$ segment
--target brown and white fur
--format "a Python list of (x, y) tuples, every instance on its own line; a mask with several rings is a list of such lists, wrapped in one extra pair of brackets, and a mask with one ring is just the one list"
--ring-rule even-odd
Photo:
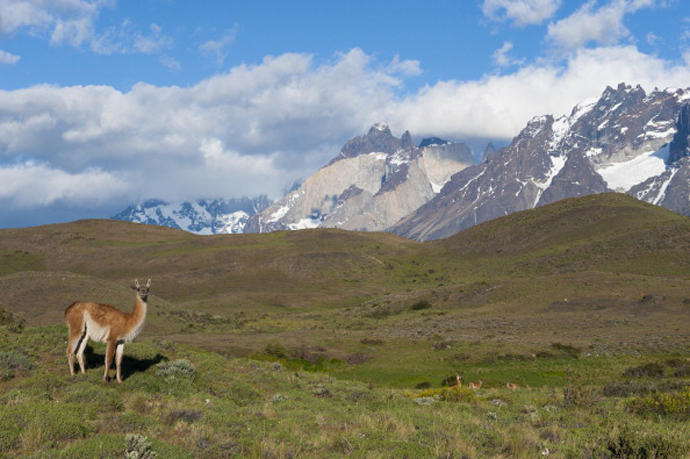
[(146, 317), (148, 296), (151, 280), (149, 279), (145, 286), (141, 286), (136, 279), (133, 287), (136, 291), (134, 307), (132, 313), (124, 313), (109, 305), (90, 302), (76, 302), (70, 305), (65, 311), (65, 317), (69, 330), (67, 352), (70, 374), (74, 376), (74, 355), (76, 354), (81, 373), (85, 373), (84, 352), (89, 338), (98, 342), (106, 343), (104, 381), (108, 381), (108, 375), (114, 354), (116, 362), (116, 379), (121, 384), (121, 364), (123, 356), (125, 343), (133, 340), (142, 329)]
[(468, 383), (468, 387), (472, 389), (479, 389), (482, 387), (483, 381), (481, 380), (480, 379), (478, 383), (470, 382)]

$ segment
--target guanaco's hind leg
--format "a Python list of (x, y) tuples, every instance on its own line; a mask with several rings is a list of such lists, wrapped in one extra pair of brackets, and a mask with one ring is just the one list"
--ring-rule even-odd
[(70, 374), (74, 376), (74, 355), (76, 354), (79, 361), (81, 372), (84, 373), (85, 369), (83, 361), (83, 356), (81, 356), (86, 345), (87, 338), (86, 335), (86, 330), (83, 321), (74, 328), (70, 327), (68, 341), (67, 352)]
[(80, 369), (81, 373), (85, 373), (85, 363), (84, 354), (86, 347), (88, 343), (88, 337), (85, 329), (83, 337), (76, 352), (76, 354)]

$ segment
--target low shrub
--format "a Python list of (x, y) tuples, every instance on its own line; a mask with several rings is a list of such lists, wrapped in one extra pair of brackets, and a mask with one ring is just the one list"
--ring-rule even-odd
[(468, 388), (456, 387), (442, 387), (444, 388), (435, 389), (431, 388), (412, 393), (405, 393), (411, 399), (433, 399), (441, 401), (456, 402), (472, 403), (477, 401), (477, 397), (474, 391)]
[(446, 361), (450, 362), (454, 362), (459, 361), (457, 362), (467, 361), (471, 359), (473, 355), (466, 353), (458, 353), (450, 356), (444, 359)]
[(199, 420), (203, 417), (203, 412), (198, 410), (189, 410), (184, 409), (180, 410), (173, 410), (169, 412), (164, 421), (169, 425), (175, 425), (177, 422), (182, 421), (188, 424), (195, 422)]
[(559, 352), (564, 353), (574, 358), (578, 358), (582, 352), (582, 350), (576, 347), (569, 345), (563, 344), (559, 342), (555, 342), (551, 344), (551, 348)]
[(431, 347), (433, 350), (440, 351), (450, 349), (454, 346), (454, 341), (450, 340), (440, 340), (442, 341), (437, 341), (433, 343), (432, 343)]
[(690, 361), (678, 359), (674, 359), (666, 362), (667, 365), (673, 369), (671, 373), (672, 377), (685, 378), (690, 377)]
[(662, 378), (664, 375), (664, 365), (657, 363), (648, 363), (643, 365), (635, 367), (630, 367), (624, 371), (623, 376), (628, 377), (641, 377)]
[(447, 377), (441, 381), (441, 386), (456, 386), (457, 384), (457, 377), (456, 375), (452, 375)]
[(535, 354), (536, 358), (543, 359), (553, 359), (557, 357), (555, 354), (548, 351), (540, 351)]
[(22, 352), (14, 349), (4, 351), (0, 351), (0, 381), (4, 380), (8, 380), (12, 378), (17, 371), (27, 371), (33, 369), (34, 365), (32, 359)]
[[(280, 363), (285, 369), (296, 371), (308, 371), (313, 372), (326, 370), (327, 366), (338, 365), (342, 363), (339, 359), (328, 359), (321, 354), (308, 352), (305, 348), (292, 352), (280, 344), (268, 344), (263, 352), (251, 355), (250, 357), (256, 360)], [(370, 357), (360, 353), (350, 355), (346, 360), (347, 362), (353, 364), (360, 364), (370, 360)]]
[(690, 387), (690, 382), (686, 381), (677, 381), (672, 380), (654, 381), (624, 380), (626, 381), (616, 381), (607, 383), (603, 388), (603, 395), (610, 397), (619, 397), (642, 396), (654, 393), (661, 393), (682, 391)]
[(607, 383), (603, 388), (602, 393), (608, 397), (627, 397), (635, 395), (646, 395), (657, 390), (653, 383), (630, 380), (626, 381), (616, 381)]
[(10, 310), (0, 306), (0, 326), (5, 328), (9, 331), (15, 333), (20, 333), (24, 328), (26, 324), (26, 318), (21, 314), (13, 314)]
[(156, 459), (158, 456), (156, 452), (152, 450), (151, 444), (146, 437), (135, 434), (128, 434), (126, 437), (126, 448), (125, 459)]
[(670, 435), (666, 436), (661, 434), (648, 432), (643, 429), (634, 429), (629, 426), (625, 425), (623, 427), (619, 427), (612, 429), (606, 448), (606, 457), (621, 458), (668, 458), (683, 457), (684, 453), (688, 453), (688, 448), (687, 443)]
[(290, 354), (288, 350), (281, 344), (277, 343), (269, 343), (264, 350), (264, 354), (268, 356), (277, 358), (278, 359), (286, 359), (290, 358)]
[(659, 416), (668, 418), (683, 422), (690, 422), (690, 389), (687, 388), (681, 392), (673, 393), (655, 393), (648, 396), (635, 398), (628, 402), (627, 408), (631, 413), (646, 417), (655, 417)]
[(563, 401), (562, 405), (567, 408), (574, 407), (591, 407), (597, 404), (600, 400), (600, 395), (598, 390), (592, 387), (583, 387), (574, 385), (570, 385), (563, 388)]
[(196, 374), (196, 368), (188, 359), (179, 359), (171, 361), (165, 362), (158, 365), (156, 371), (156, 375), (166, 378), (184, 378), (193, 379)]
[(414, 311), (422, 310), (431, 308), (432, 306), (430, 302), (426, 300), (421, 300), (411, 305), (410, 309)]

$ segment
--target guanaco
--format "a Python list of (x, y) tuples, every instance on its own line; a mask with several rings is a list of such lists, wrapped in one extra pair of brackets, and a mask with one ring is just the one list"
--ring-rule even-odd
[(469, 382), (468, 385), (468, 387), (472, 389), (480, 389), (483, 383), (482, 379), (481, 381), (480, 379), (478, 383)]
[(74, 376), (74, 355), (76, 354), (81, 373), (85, 373), (84, 352), (89, 338), (98, 342), (106, 343), (104, 382), (109, 380), (109, 371), (114, 355), (116, 363), (116, 378), (118, 383), (122, 383), (121, 372), (121, 366), (125, 343), (133, 340), (139, 333), (143, 327), (146, 315), (149, 290), (151, 283), (150, 278), (144, 287), (136, 279), (132, 288), (136, 290), (134, 307), (132, 313), (123, 313), (111, 305), (80, 301), (72, 303), (65, 311), (65, 319), (69, 329), (67, 352), (70, 374)]
[(512, 390), (520, 388), (521, 387), (517, 384), (508, 382), (506, 385), (506, 387)]

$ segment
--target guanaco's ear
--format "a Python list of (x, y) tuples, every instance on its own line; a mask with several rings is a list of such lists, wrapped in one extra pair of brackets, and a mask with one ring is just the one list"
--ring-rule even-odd
[(139, 284), (138, 279), (135, 279), (134, 284), (134, 288), (138, 288), (137, 289), (139, 288)]
[(151, 286), (151, 279), (148, 279), (146, 286), (147, 288)]

